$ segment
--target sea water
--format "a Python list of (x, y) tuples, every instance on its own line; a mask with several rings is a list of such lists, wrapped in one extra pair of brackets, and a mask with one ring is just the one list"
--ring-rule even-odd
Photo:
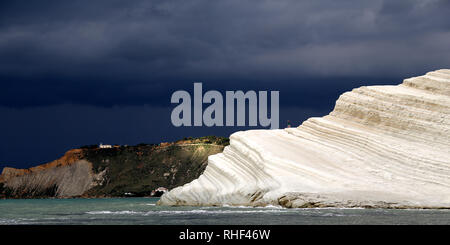
[(331, 208), (319, 209), (289, 209), (273, 206), (260, 208), (244, 207), (169, 207), (156, 205), (158, 198), (106, 198), (104, 199), (14, 199), (0, 200), (0, 224), (79, 224), (83, 225), (104, 224), (108, 225), (123, 224), (176, 225), (198, 225), (221, 224), (227, 225), (238, 224), (260, 224), (275, 225), (298, 224), (450, 224), (450, 210), (403, 210), (381, 209), (335, 209)]

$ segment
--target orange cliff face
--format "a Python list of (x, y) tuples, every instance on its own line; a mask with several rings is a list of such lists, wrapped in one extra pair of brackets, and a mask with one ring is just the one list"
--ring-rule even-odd
[[(52, 168), (66, 166), (71, 165), (76, 162), (84, 158), (84, 153), (83, 149), (72, 149), (68, 151), (60, 158), (50, 162), (26, 169), (18, 169), (10, 167), (5, 167), (0, 175), (0, 183), (6, 182), (12, 178), (29, 174), (35, 173)], [(174, 145), (179, 145), (199, 143), (203, 140), (195, 139), (190, 140), (180, 140), (176, 142), (163, 142), (159, 144), (156, 148), (163, 148)]]
[(26, 174), (35, 173), (44, 170), (56, 167), (65, 166), (70, 165), (78, 161), (83, 158), (83, 149), (72, 149), (68, 151), (60, 158), (51, 162), (40, 165), (26, 169), (18, 169), (9, 167), (5, 167), (2, 172), (0, 176), (0, 183), (8, 180), (14, 177), (21, 176)]
[(126, 196), (127, 192), (139, 196), (151, 195), (151, 191), (159, 187), (171, 188), (185, 184), (198, 177), (204, 170), (206, 161), (209, 155), (220, 153), (229, 142), (227, 138), (211, 136), (197, 138), (186, 138), (180, 141), (157, 144), (141, 144), (134, 146), (119, 146), (106, 149), (91, 146), (70, 150), (57, 160), (26, 169), (5, 168), (0, 176), (0, 198), (41, 198), (87, 197)]

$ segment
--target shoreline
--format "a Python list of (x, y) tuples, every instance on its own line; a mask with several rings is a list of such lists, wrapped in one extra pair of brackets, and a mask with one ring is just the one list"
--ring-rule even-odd
[[(340, 205), (330, 206), (332, 205), (326, 206), (314, 205), (298, 207), (286, 207), (288, 206), (270, 204), (264, 205), (259, 204), (255, 205), (233, 205), (229, 204), (217, 205), (212, 204), (210, 205), (161, 205), (158, 200), (155, 205), (157, 206), (171, 208), (180, 208), (184, 207), (191, 208), (253, 208), (258, 209), (265, 208), (269, 209), (272, 208), (290, 210), (348, 210), (415, 210), (450, 210), (450, 207), (440, 206), (409, 206), (405, 205), (391, 206), (383, 206), (379, 205), (367, 206), (369, 205), (361, 206), (338, 206)], [(111, 199), (156, 199), (160, 197), (152, 197), (146, 196), (144, 197), (70, 197), (64, 198), (60, 197), (40, 198), (0, 198), (0, 200), (44, 200), (81, 200), (100, 199), (104, 200)]]

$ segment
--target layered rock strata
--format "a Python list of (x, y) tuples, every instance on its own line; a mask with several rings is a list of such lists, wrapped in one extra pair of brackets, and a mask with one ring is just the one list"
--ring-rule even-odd
[(450, 208), (450, 70), (444, 69), (427, 73), (426, 75), (405, 79), (402, 84), (395, 86), (370, 86), (357, 88), (340, 96), (333, 111), (329, 115), (319, 118), (311, 118), (302, 123), (299, 127), (276, 130), (253, 130), (234, 133), (230, 138), (230, 145), (226, 147), (223, 153), (210, 156), (205, 172), (197, 179), (181, 187), (176, 188), (163, 195), (160, 201), (162, 205), (260, 205), (274, 204), (289, 207), (377, 207), (400, 208)]

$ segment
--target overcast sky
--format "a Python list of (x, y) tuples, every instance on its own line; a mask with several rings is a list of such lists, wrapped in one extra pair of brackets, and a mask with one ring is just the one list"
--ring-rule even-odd
[(205, 90), (280, 90), (280, 125), (284, 126), (288, 118), (296, 124), (309, 117), (327, 114), (333, 107), (338, 95), (355, 87), (376, 84), (397, 84), (407, 77), (419, 75), (431, 70), (450, 67), (450, 1), (418, 0), (392, 1), (276, 0), (270, 1), (216, 0), (92, 1), (67, 1), (55, 0), (25, 1), (0, 1), (0, 168), (5, 165), (22, 167), (53, 160), (71, 148), (86, 144), (105, 143), (135, 144), (142, 142), (158, 142), (186, 137), (213, 134), (225, 136), (241, 128), (174, 128), (170, 122), (170, 96), (176, 89), (192, 90), (193, 82), (203, 82)]

